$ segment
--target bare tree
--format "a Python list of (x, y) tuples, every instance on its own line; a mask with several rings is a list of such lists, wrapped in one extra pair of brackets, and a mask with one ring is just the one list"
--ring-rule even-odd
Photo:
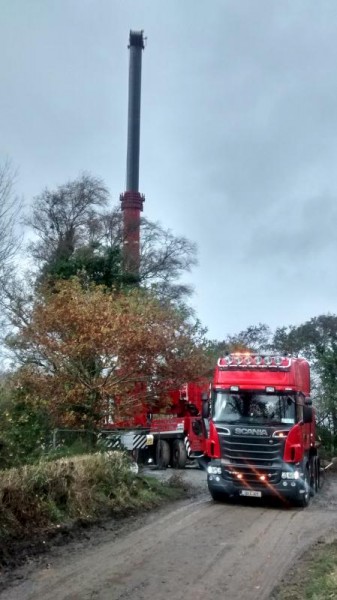
[(46, 189), (34, 199), (32, 213), (26, 220), (26, 224), (32, 228), (38, 239), (30, 245), (31, 254), (41, 267), (60, 258), (69, 258), (77, 248), (89, 242), (89, 231), (88, 223), (94, 220), (95, 210), (106, 205), (109, 197), (109, 192), (101, 180), (85, 173), (77, 179), (57, 187), (54, 191)]
[[(190, 271), (197, 263), (196, 255), (197, 251), (196, 244), (184, 237), (174, 235), (172, 231), (166, 229), (159, 223), (142, 218), (140, 236), (141, 240), (140, 265), (140, 284), (155, 291), (160, 296), (165, 296), (171, 299), (176, 300), (191, 293), (191, 288), (179, 281), (182, 274)], [(122, 213), (118, 207), (101, 215), (94, 215), (88, 224), (90, 231), (89, 237), (94, 245), (112, 249), (122, 247), (123, 233)]]
[(15, 223), (17, 223), (21, 208), (21, 203), (16, 195), (14, 191), (15, 173), (9, 161), (6, 161), (0, 168), (0, 283), (2, 283), (10, 268), (13, 259), (19, 247), (19, 240), (15, 230)]
[[(63, 278), (79, 273), (91, 273), (93, 282), (102, 282), (128, 283), (128, 279), (122, 271), (123, 216), (119, 207), (106, 211), (99, 210), (107, 205), (109, 194), (102, 181), (86, 174), (78, 179), (61, 186), (54, 192), (46, 190), (34, 200), (33, 211), (27, 222), (33, 229), (38, 238), (31, 246), (32, 255), (40, 268), (42, 280), (46, 274), (61, 272)], [(196, 264), (196, 245), (182, 236), (177, 236), (157, 223), (143, 218), (141, 222), (141, 232), (140, 285), (151, 289), (159, 296), (170, 300), (177, 301), (191, 293), (190, 287), (180, 282), (180, 278)]]
[(165, 295), (173, 300), (177, 300), (183, 296), (189, 295), (192, 292), (190, 287), (180, 282), (181, 275), (191, 271), (192, 267), (197, 264), (196, 254), (197, 250), (196, 244), (183, 236), (177, 236), (171, 231), (164, 228), (157, 222), (152, 222), (143, 218), (141, 224), (141, 247), (140, 270), (140, 279), (143, 285), (154, 290), (161, 296)]
[(13, 263), (20, 246), (18, 232), (14, 229), (19, 220), (22, 204), (16, 195), (14, 189), (16, 173), (12, 166), (11, 162), (7, 159), (0, 167), (0, 369), (3, 365), (4, 356), (4, 349), (1, 342), (8, 331), (10, 325), (4, 305), (6, 302), (6, 297), (5, 288), (12, 277), (14, 272)]

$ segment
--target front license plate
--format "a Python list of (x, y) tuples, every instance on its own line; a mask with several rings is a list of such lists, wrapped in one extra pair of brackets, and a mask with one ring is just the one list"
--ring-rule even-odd
[(262, 497), (262, 493), (260, 491), (244, 490), (240, 490), (240, 494), (241, 496), (258, 497)]

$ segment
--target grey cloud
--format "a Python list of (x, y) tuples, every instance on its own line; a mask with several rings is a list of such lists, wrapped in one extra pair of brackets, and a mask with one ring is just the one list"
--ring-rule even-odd
[(273, 212), (273, 217), (265, 220), (261, 217), (259, 225), (252, 228), (250, 239), (245, 248), (244, 256), (257, 263), (262, 261), (280, 259), (287, 260), (290, 264), (299, 257), (306, 262), (321, 260), (323, 263), (326, 256), (337, 259), (337, 199), (327, 196), (311, 198), (304, 202), (296, 201), (286, 207), (281, 207)]

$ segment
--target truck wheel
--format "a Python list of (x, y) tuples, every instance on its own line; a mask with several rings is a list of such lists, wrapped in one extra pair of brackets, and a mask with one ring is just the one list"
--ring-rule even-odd
[(296, 506), (303, 508), (307, 507), (309, 505), (310, 499), (310, 475), (308, 466), (305, 470), (304, 475), (304, 490), (305, 490), (303, 494), (299, 494), (298, 497), (296, 501)]
[(185, 446), (183, 441), (179, 439), (173, 441), (172, 454), (172, 467), (176, 469), (182, 469), (186, 466), (187, 458), (187, 454)]
[(323, 485), (325, 472), (324, 471), (321, 466), (320, 458), (318, 456), (317, 458), (317, 471), (318, 475), (317, 480), (318, 489), (321, 489)]
[(318, 457), (316, 455), (314, 464), (315, 468), (315, 492), (317, 493), (319, 489), (319, 482), (320, 472), (319, 474), (320, 469)]
[(316, 457), (312, 457), (310, 461), (310, 468), (309, 472), (310, 476), (310, 495), (312, 498), (315, 494), (316, 490)]
[(160, 469), (164, 469), (168, 467), (170, 460), (170, 447), (167, 441), (159, 439), (157, 443), (156, 450), (156, 464), (159, 470)]

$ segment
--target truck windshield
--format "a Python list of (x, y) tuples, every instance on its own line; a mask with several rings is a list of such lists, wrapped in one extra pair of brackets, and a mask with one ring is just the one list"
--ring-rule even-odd
[(213, 392), (212, 409), (212, 417), (214, 422), (262, 424), (295, 424), (295, 398), (288, 395), (260, 393), (252, 392), (232, 393), (220, 391)]

